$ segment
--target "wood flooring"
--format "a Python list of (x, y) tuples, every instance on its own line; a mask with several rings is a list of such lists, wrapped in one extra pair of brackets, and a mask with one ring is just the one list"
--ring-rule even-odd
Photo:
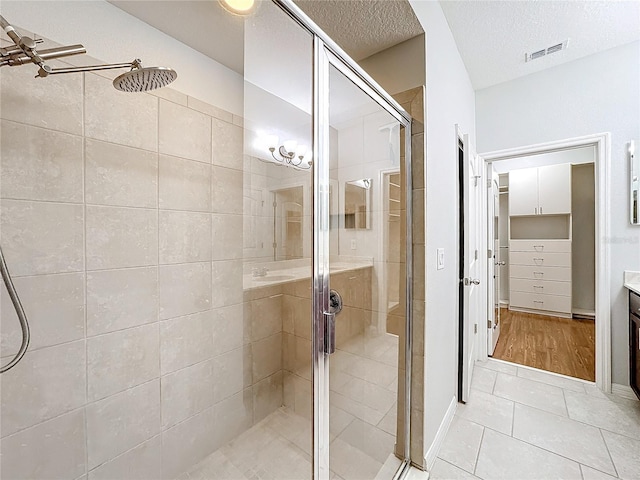
[(591, 381), (595, 381), (595, 324), (594, 320), (570, 319), (512, 311), (502, 308), (501, 313), (501, 333), (492, 358), (499, 359)]

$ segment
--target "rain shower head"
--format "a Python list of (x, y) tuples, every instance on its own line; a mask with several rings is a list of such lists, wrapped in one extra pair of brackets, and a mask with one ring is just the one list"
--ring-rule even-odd
[(0, 48), (0, 66), (16, 66), (33, 63), (39, 66), (37, 77), (44, 78), (50, 75), (105, 70), (121, 68), (131, 68), (130, 71), (117, 77), (113, 82), (115, 88), (124, 92), (144, 92), (164, 87), (174, 81), (177, 77), (176, 70), (164, 67), (142, 67), (140, 59), (135, 59), (131, 62), (115, 64), (107, 64), (84, 66), (53, 68), (46, 64), (45, 60), (86, 53), (86, 49), (81, 44), (49, 49), (38, 52), (36, 47), (43, 40), (35, 40), (25, 36), (20, 36), (4, 17), (0, 16), (0, 27), (14, 42), (15, 46)]
[(177, 74), (175, 70), (165, 67), (138, 67), (120, 75), (113, 80), (113, 86), (118, 90), (125, 92), (143, 92), (164, 87), (172, 82), (177, 78)]

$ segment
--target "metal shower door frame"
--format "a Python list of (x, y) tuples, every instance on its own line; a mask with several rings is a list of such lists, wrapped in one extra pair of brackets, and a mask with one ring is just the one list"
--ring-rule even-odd
[(411, 466), (410, 451), (411, 440), (410, 423), (411, 416), (412, 340), (412, 320), (413, 278), (412, 265), (413, 251), (412, 237), (411, 116), (297, 6), (290, 0), (271, 0), (313, 36), (313, 100), (312, 107), (313, 129), (313, 177), (312, 188), (313, 210), (312, 307), (313, 326), (312, 330), (313, 402), (313, 480), (328, 480), (330, 475), (329, 456), (329, 354), (325, 353), (325, 312), (329, 312), (329, 292), (330, 288), (329, 267), (329, 219), (330, 209), (329, 194), (330, 188), (329, 165), (329, 78), (330, 66), (335, 68), (400, 123), (404, 127), (406, 206), (406, 296), (405, 300), (406, 324), (405, 328), (404, 429), (404, 458), (393, 479), (403, 478)]

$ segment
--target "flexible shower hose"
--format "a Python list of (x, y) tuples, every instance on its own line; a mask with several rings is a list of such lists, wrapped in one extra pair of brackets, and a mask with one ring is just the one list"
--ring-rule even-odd
[(20, 349), (12, 360), (4, 366), (0, 367), (0, 373), (4, 373), (14, 367), (22, 359), (26, 352), (30, 339), (30, 334), (28, 320), (14, 286), (4, 258), (4, 255), (0, 246), (0, 272), (8, 293), (10, 297), (19, 320), (22, 331), (22, 341)]

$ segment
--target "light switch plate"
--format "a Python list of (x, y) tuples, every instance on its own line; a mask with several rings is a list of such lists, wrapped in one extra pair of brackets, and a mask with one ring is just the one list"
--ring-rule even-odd
[(356, 239), (352, 239), (350, 243), (350, 246), (351, 250), (356, 250), (357, 248), (357, 244)]
[(444, 248), (438, 248), (437, 251), (437, 270), (445, 269), (444, 268)]

